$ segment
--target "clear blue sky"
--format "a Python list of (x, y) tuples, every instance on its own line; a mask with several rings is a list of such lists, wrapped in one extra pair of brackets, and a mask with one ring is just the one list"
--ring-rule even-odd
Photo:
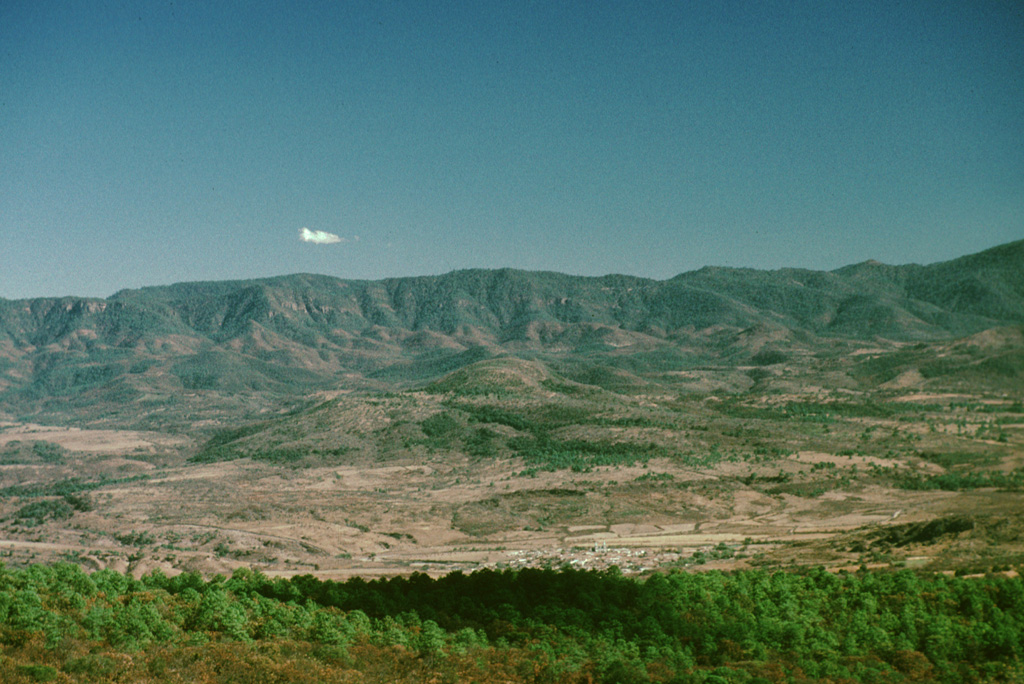
[[(1024, 4), (1005, 0), (870, 2), (789, 1), (443, 2), (175, 2), (7, 0), (0, 3), (0, 297), (111, 294), (122, 287), (313, 272), (355, 279), (430, 274), (471, 267), (513, 267), (592, 275), (621, 272), (663, 279), (705, 265), (830, 269), (871, 258), (891, 263), (933, 263), (1024, 237)], [(333, 245), (299, 241), (301, 228), (337, 235)]]

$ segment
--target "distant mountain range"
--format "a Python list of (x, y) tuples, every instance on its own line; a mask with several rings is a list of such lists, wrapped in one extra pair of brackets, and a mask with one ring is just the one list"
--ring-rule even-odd
[(1024, 239), (940, 264), (891, 266), (869, 261), (828, 272), (793, 269), (772, 271), (708, 267), (663, 281), (620, 275), (589, 277), (505, 269), (458, 271), (439, 276), (363, 281), (304, 274), (244, 281), (186, 283), (121, 291), (106, 299), (67, 297), (0, 301), (0, 411), (23, 417), (78, 406), (113, 413), (130, 401), (154, 411), (191, 394), (213, 393), (222, 398), (267, 394), (293, 397), (321, 389), (401, 387), (427, 383), (470, 363), (498, 355), (636, 355), (645, 364), (749, 363), (757, 354), (830, 340), (940, 341), (966, 336), (986, 329), (1024, 324)]

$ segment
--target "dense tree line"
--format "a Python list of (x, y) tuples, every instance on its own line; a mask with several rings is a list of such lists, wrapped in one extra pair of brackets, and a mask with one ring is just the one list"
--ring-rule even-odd
[(129, 681), (268, 682), (426, 681), (637, 682), (974, 682), (1019, 681), (1024, 675), (1024, 582), (1018, 577), (959, 578), (910, 572), (831, 574), (819, 568), (794, 573), (759, 571), (655, 574), (641, 582), (608, 572), (532, 569), (450, 574), (436, 580), (422, 574), (378, 580), (322, 581), (307, 575), (284, 580), (241, 569), (230, 578), (152, 573), (139, 579), (106, 570), (90, 574), (71, 564), (0, 570), (0, 681)]

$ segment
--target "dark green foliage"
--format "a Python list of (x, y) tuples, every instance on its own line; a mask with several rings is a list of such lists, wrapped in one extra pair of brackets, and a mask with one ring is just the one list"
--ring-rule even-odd
[(751, 357), (751, 363), (760, 366), (766, 366), (786, 362), (789, 358), (788, 354), (780, 350), (763, 350)]
[(549, 471), (568, 469), (578, 472), (586, 472), (595, 466), (630, 465), (650, 459), (669, 455), (668, 451), (656, 445), (619, 442), (572, 440), (558, 440), (542, 434), (534, 438), (516, 438), (509, 441), (509, 445), (518, 455), (522, 457), (527, 465), (540, 470)]
[(924, 460), (937, 464), (947, 469), (968, 466), (990, 466), (999, 462), (999, 456), (990, 452), (979, 453), (965, 452), (929, 452), (920, 452), (918, 456)]
[(984, 488), (997, 488), (1018, 491), (1024, 488), (1024, 468), (1019, 468), (1007, 473), (999, 471), (981, 472), (963, 472), (955, 471), (932, 476), (924, 476), (917, 474), (906, 474), (898, 476), (895, 480), (895, 485), (903, 489), (916, 490), (936, 490), (957, 491)]
[(308, 451), (298, 448), (278, 447), (278, 448), (262, 451), (255, 451), (248, 455), (254, 460), (278, 464), (284, 464), (295, 463), (309, 455)]
[(669, 482), (675, 480), (675, 476), (669, 473), (646, 473), (633, 480), (636, 482)]
[(23, 455), (23, 443), (19, 440), (11, 440), (4, 445), (0, 451), (0, 463), (9, 464), (19, 464), (27, 462), (31, 457)]
[(28, 399), (47, 397), (62, 397), (82, 393), (113, 381), (125, 372), (125, 368), (120, 364), (93, 364), (87, 358), (81, 359), (69, 356), (59, 358), (54, 358), (47, 363), (41, 364), (33, 377), (31, 384), (24, 388), (24, 397)]
[(109, 657), (100, 655), (91, 655), (72, 659), (65, 663), (63, 670), (70, 674), (81, 675), (88, 680), (97, 681), (109, 680), (117, 670), (117, 663)]
[[(149, 475), (143, 474), (121, 478), (102, 478), (98, 480), (84, 481), (77, 478), (71, 478), (47, 484), (27, 485), (13, 485), (0, 489), (0, 497), (9, 497), (13, 496), (29, 498), (34, 497), (61, 496), (66, 498), (71, 495), (100, 488), (109, 485), (140, 481), (149, 479)], [(75, 506), (86, 504), (79, 503)]]
[(65, 451), (63, 447), (58, 444), (42, 441), (35, 441), (32, 446), (33, 454), (45, 463), (63, 463)]
[(63, 499), (75, 510), (81, 512), (88, 512), (94, 510), (94, 506), (88, 496), (83, 494), (67, 493), (63, 495)]
[(210, 438), (196, 454), (192, 456), (189, 460), (196, 463), (206, 463), (225, 460), (232, 460), (243, 456), (232, 448), (232, 443), (265, 430), (270, 425), (265, 420), (235, 428), (224, 429), (217, 432)]
[(148, 546), (156, 543), (156, 539), (151, 533), (145, 532), (137, 532), (133, 531), (128, 533), (114, 535), (117, 540), (123, 544), (131, 546), (142, 547)]
[(929, 411), (939, 411), (943, 407), (908, 402), (844, 401), (835, 401), (822, 403), (809, 401), (789, 402), (782, 406), (765, 408), (740, 405), (740, 399), (732, 399), (723, 403), (722, 410), (730, 415), (755, 418), (784, 420), (793, 418), (812, 422), (824, 422), (831, 418), (890, 418), (904, 414), (918, 414)]
[(583, 422), (595, 425), (610, 427), (625, 427), (658, 428), (673, 430), (679, 429), (679, 425), (671, 420), (661, 420), (644, 415), (608, 418), (597, 415), (591, 414), (588, 420)]
[(266, 428), (267, 422), (260, 422), (236, 428), (225, 429), (217, 432), (214, 436), (209, 439), (204, 448), (215, 448), (257, 433)]
[(761, 475), (754, 473), (740, 478), (740, 481), (747, 486), (752, 486), (756, 484), (780, 484), (789, 482), (793, 476), (787, 472), (780, 472), (775, 475)]
[(209, 351), (187, 358), (171, 367), (171, 372), (179, 378), (184, 388), (188, 390), (219, 390), (231, 393), (272, 390), (292, 392), (322, 384), (322, 378), (303, 368), (276, 363), (271, 357), (266, 359), (244, 356), (228, 351)]
[(477, 458), (483, 458), (496, 456), (498, 434), (487, 428), (477, 428), (468, 435), (465, 440), (465, 445), (466, 453)]
[(58, 671), (53, 667), (42, 665), (24, 665), (18, 667), (18, 671), (32, 681), (39, 682), (47, 682), (54, 681), (58, 675)]
[(969, 519), (958, 517), (948, 517), (934, 520), (924, 523), (912, 523), (889, 526), (871, 535), (876, 541), (900, 547), (915, 543), (929, 543), (943, 537), (971, 531), (975, 529), (975, 522)]
[(520, 431), (534, 433), (544, 431), (544, 426), (527, 417), (498, 406), (490, 405), (460, 404), (452, 405), (471, 415), (471, 421), (481, 423), (492, 423), (507, 426)]
[[(816, 568), (799, 573), (745, 572), (655, 575), (643, 582), (625, 578), (615, 570), (604, 572), (533, 570), (454, 573), (436, 580), (420, 574), (376, 580), (321, 581), (309, 575), (274, 579), (245, 570), (206, 581), (192, 572), (170, 577), (155, 573), (138, 580), (106, 570), (89, 576), (74, 566), (60, 565), (12, 571), (0, 567), (0, 643), (12, 649), (33, 633), (43, 633), (52, 649), (75, 638), (94, 645), (91, 653), (66, 659), (61, 670), (98, 681), (115, 675), (119, 666), (111, 650), (132, 652), (158, 644), (181, 647), (204, 642), (239, 642), (317, 644), (326, 658), (346, 660), (348, 648), (358, 644), (398, 648), (430, 663), (470, 651), (518, 653), (532, 670), (544, 663), (552, 680), (589, 678), (611, 682), (644, 682), (660, 671), (657, 681), (752, 682), (771, 672), (798, 680), (873, 681), (1013, 681), (1024, 657), (1024, 579), (1000, 577), (964, 579), (907, 572), (833, 575)], [(58, 674), (50, 665), (26, 665), (44, 677)], [(710, 555), (722, 558), (733, 550), (721, 544)]]
[[(654, 458), (672, 455), (667, 449), (650, 443), (616, 442), (604, 440), (560, 439), (551, 434), (552, 430), (571, 425), (592, 424), (616, 424), (616, 422), (595, 416), (592, 409), (570, 405), (544, 404), (516, 413), (500, 406), (456, 403), (450, 405), (470, 415), (471, 422), (504, 425), (528, 434), (507, 440), (508, 447), (525, 461), (528, 473), (568, 469), (578, 472), (585, 472), (596, 466), (628, 465)], [(494, 432), (488, 431), (475, 437), (476, 454), (489, 453), (491, 449), (480, 446), (484, 440), (490, 445), (494, 438)]]
[(4, 445), (0, 451), (0, 463), (19, 464), (37, 463), (52, 464), (60, 464), (64, 462), (66, 450), (58, 444), (44, 441), (23, 442), (19, 440), (11, 440)]
[(426, 436), (428, 445), (438, 447), (451, 447), (461, 436), (464, 429), (461, 423), (448, 412), (441, 412), (431, 416), (420, 423), (420, 427)]
[(25, 526), (38, 526), (49, 520), (66, 520), (74, 515), (75, 510), (69, 503), (62, 499), (46, 499), (32, 502), (21, 507), (14, 515), (16, 521)]

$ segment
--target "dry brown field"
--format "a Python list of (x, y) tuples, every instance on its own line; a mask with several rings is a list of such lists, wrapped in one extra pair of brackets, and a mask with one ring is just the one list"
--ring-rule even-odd
[[(465, 397), (453, 392), (337, 393), (311, 399), (311, 408), (267, 421), (230, 439), (221, 434), (222, 452), (211, 452), (209, 430), (189, 434), (47, 426), (7, 421), (0, 426), (0, 560), (10, 565), (68, 560), (93, 570), (221, 573), (248, 566), (270, 575), (367, 576), (525, 566), (604, 568), (639, 574), (675, 567), (695, 570), (814, 564), (830, 568), (913, 567), (965, 572), (1012, 571), (1024, 565), (1024, 511), (1018, 479), (1024, 462), (1024, 421), (1019, 394), (1000, 390), (934, 391), (910, 375), (868, 391), (831, 386), (788, 367), (775, 368), (760, 390), (704, 392), (674, 391), (623, 394), (547, 379), (517, 362), (508, 368), (515, 391)], [(543, 461), (545, 453), (576, 453), (583, 454), (573, 467)], [(713, 385), (735, 384), (736, 369), (701, 375)]]

